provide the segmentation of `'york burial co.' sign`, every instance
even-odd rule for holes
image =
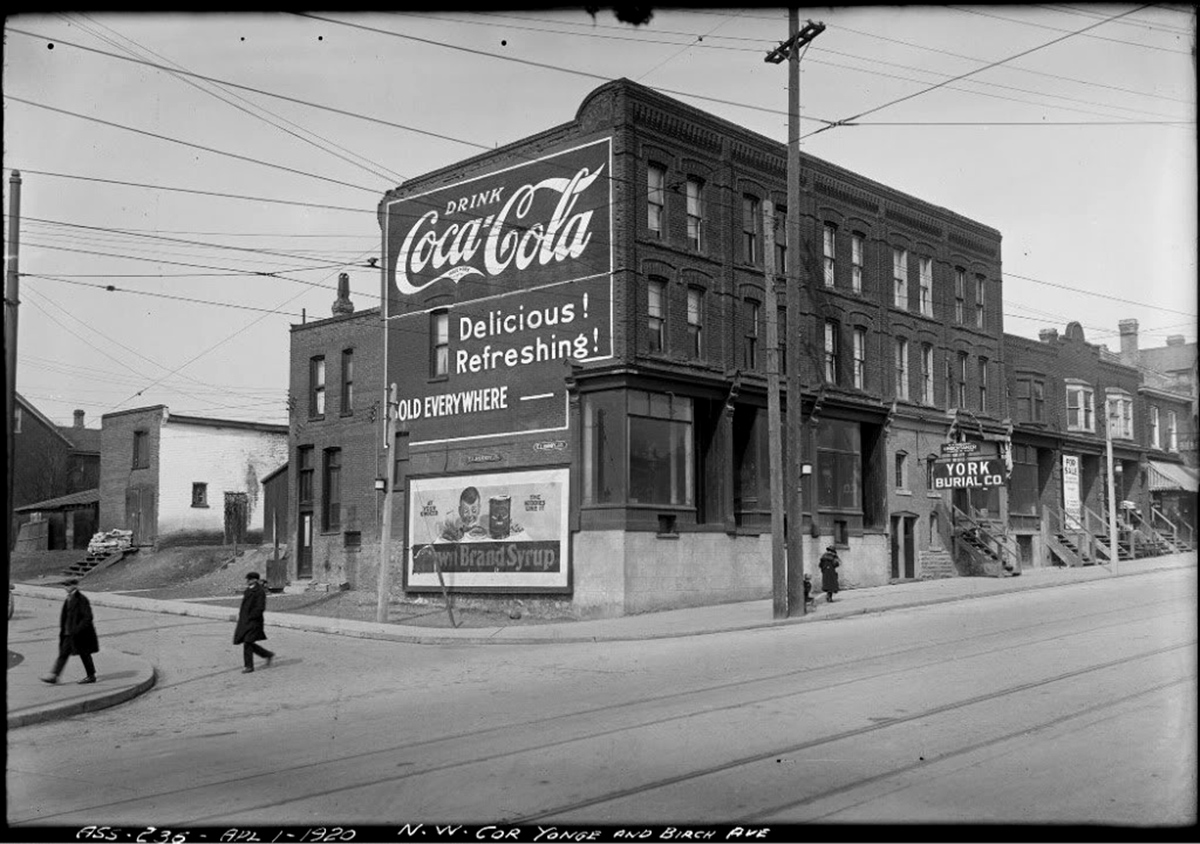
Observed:
[[[946,461],[942,460],[935,461],[933,465],[933,486],[934,490],[951,489],[991,488],[1004,485],[1004,462],[999,458],[970,458]]]

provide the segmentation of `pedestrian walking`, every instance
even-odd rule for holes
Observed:
[[[833,602],[833,594],[839,591],[839,580],[837,572],[840,562],[835,546],[827,546],[826,552],[820,557],[819,565],[822,575],[822,589],[826,594],[827,602]]]
[[[51,672],[41,678],[43,682],[54,684],[58,682],[58,678],[71,655],[78,655],[87,675],[79,684],[90,684],[98,681],[92,655],[99,650],[98,641],[89,600],[78,590],[78,579],[69,579],[62,584],[66,590],[66,597],[60,615],[59,652]]]
[[[243,644],[244,664],[243,673],[252,673],[254,669],[254,654],[265,659],[268,668],[276,654],[256,644],[267,638],[264,627],[264,615],[266,604],[266,588],[257,572],[251,572],[246,575],[247,586],[244,592],[233,640],[233,644]]]

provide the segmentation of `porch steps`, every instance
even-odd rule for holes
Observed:
[[[120,561],[128,555],[138,551],[138,547],[121,549],[105,554],[88,554],[83,560],[72,564],[61,572],[66,578],[82,578],[95,571],[102,570]]]

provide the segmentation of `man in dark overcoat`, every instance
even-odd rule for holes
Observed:
[[[840,563],[835,546],[827,546],[826,552],[820,557],[819,565],[822,575],[822,589],[826,594],[828,602],[833,602],[833,594],[839,591],[839,580],[837,572]]]
[[[83,665],[87,676],[78,683],[87,684],[96,683],[96,672],[92,657],[99,650],[97,634],[94,625],[92,611],[88,599],[78,590],[78,579],[70,579],[62,583],[67,593],[60,615],[59,654],[50,673],[42,677],[43,682],[51,684],[57,683],[58,678],[71,655],[78,655]]]
[[[256,643],[265,639],[264,616],[266,604],[266,588],[257,572],[251,572],[246,575],[247,586],[244,592],[233,639],[233,644],[243,644],[244,662],[243,674],[254,672],[254,655],[265,658],[268,668],[275,654]]]

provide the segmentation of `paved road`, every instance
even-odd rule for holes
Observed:
[[[109,609],[101,643],[148,658],[160,670],[156,688],[121,707],[9,733],[8,816],[11,825],[170,824],[179,825],[448,822],[572,823],[750,822],[759,824],[945,821],[1182,824],[1196,821],[1196,568],[1188,568],[840,620],[682,639],[537,646],[424,646],[337,637],[296,630],[269,631],[279,656],[272,668],[243,676],[228,622]],[[36,601],[39,623],[54,624],[54,604]]]

